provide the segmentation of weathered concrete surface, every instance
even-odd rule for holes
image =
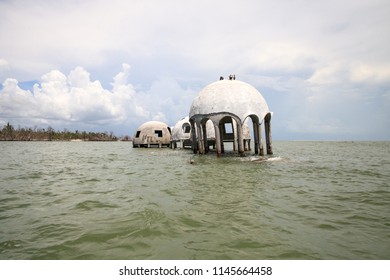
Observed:
[[[236,80],[222,80],[213,83],[205,87],[194,99],[192,103],[189,116],[191,118],[196,115],[204,115],[228,112],[237,116],[243,122],[247,116],[252,115],[258,116],[260,120],[264,119],[266,114],[270,113],[267,103],[259,91],[252,86],[244,82]]]
[[[167,124],[157,121],[150,121],[141,125],[137,130],[133,138],[133,147],[161,147],[165,146],[168,147],[170,146],[171,134],[170,129]]]

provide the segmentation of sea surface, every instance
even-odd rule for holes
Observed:
[[[240,157],[231,152],[219,158],[214,154],[195,155],[189,150],[132,148],[131,142],[0,142],[0,259],[235,259],[390,259],[390,142],[293,142],[273,141],[274,156],[259,157],[248,152],[246,157]]]

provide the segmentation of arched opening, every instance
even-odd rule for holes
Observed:
[[[254,148],[254,153],[256,154],[263,155],[262,140],[262,133],[260,121],[258,116],[253,114],[249,115],[245,118],[245,124],[247,124],[249,129]],[[250,143],[249,141],[249,145],[250,147]]]
[[[221,153],[223,153],[226,151],[231,151],[235,152],[238,151],[241,155],[244,153],[243,132],[242,126],[241,122],[239,118],[232,116],[228,115],[221,118],[218,124],[220,141],[219,140]]]
[[[235,137],[235,132],[236,130],[234,126],[235,126],[235,121],[234,123],[232,117],[228,116],[224,116],[219,122],[219,126],[221,142],[221,151],[223,154],[226,150],[235,151],[236,149],[234,141]]]
[[[199,152],[202,153],[207,153],[209,152],[211,146],[211,149],[215,149],[215,135],[213,122],[209,118],[205,117],[199,121],[197,132],[198,134],[197,138],[199,147]]]
[[[189,123],[183,123],[182,128],[182,133],[185,134],[190,133],[191,127]]]
[[[210,149],[210,145],[215,150],[215,135],[213,122],[209,118],[205,117],[204,118],[190,119],[191,130],[192,148],[194,153],[198,153],[202,154],[207,153]]]

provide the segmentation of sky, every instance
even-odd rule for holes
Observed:
[[[35,0],[1,0],[0,6],[0,128],[8,122],[15,126],[94,131],[111,132],[118,136],[133,135],[138,126],[149,120],[160,120],[171,126],[188,114],[193,99],[206,85],[235,73],[237,79],[253,85],[263,96],[272,112],[272,136],[274,140],[390,140],[390,2],[386,0],[321,0],[317,1],[301,0],[244,0],[240,1],[220,0],[199,0],[195,1],[177,0],[92,0]]]

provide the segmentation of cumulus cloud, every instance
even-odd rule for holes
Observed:
[[[106,125],[125,124],[138,118],[148,118],[150,113],[139,104],[136,99],[136,93],[132,85],[128,83],[127,79],[129,74],[129,65],[123,63],[123,71],[118,74],[114,79],[112,90],[104,89],[99,81],[91,81],[90,77],[90,73],[81,67],[77,67],[71,71],[68,76],[57,70],[54,70],[42,76],[40,84],[35,84],[32,91],[21,89],[18,85],[18,81],[14,79],[6,79],[3,84],[3,88],[0,93],[0,116],[3,120],[7,120],[21,124],[44,124],[53,125],[57,124],[70,125],[75,124]]]

